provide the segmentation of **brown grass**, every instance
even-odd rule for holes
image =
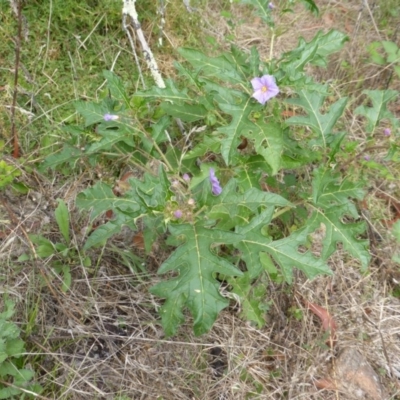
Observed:
[[[0,260],[4,274],[3,288],[19,303],[21,325],[31,327],[25,336],[40,381],[46,388],[45,398],[60,399],[122,399],[122,394],[128,399],[204,400],[235,399],[340,399],[367,398],[365,393],[359,397],[349,392],[316,389],[315,382],[334,373],[337,356],[344,349],[356,347],[378,374],[389,399],[400,398],[400,301],[391,295],[391,290],[399,285],[399,267],[390,258],[399,248],[388,233],[382,219],[391,219],[390,203],[378,195],[378,191],[398,199],[398,187],[371,179],[371,190],[368,201],[372,227],[379,235],[372,248],[373,261],[368,273],[361,274],[358,266],[346,254],[339,252],[329,261],[335,275],[308,281],[299,273],[292,288],[271,284],[268,291],[271,307],[266,328],[259,329],[239,319],[240,304],[233,305],[221,314],[211,332],[201,337],[192,335],[190,316],[177,336],[165,339],[156,310],[161,303],[147,292],[156,279],[155,272],[167,255],[160,250],[146,260],[148,273],[146,277],[131,272],[116,254],[106,248],[103,253],[92,253],[94,264],[90,270],[77,263],[72,268],[74,278],[71,290],[63,294],[51,268],[51,260],[15,264],[15,259],[31,247],[27,232],[45,232],[47,236],[57,238],[58,232],[53,218],[54,198],[63,197],[69,200],[69,207],[75,219],[81,218],[74,208],[73,198],[80,188],[70,181],[57,188],[43,177],[23,175],[23,179],[36,180],[37,195],[21,198],[8,192],[2,196]],[[322,11],[321,18],[313,17],[300,6],[293,14],[284,14],[276,24],[283,26],[282,34],[275,39],[272,53],[274,57],[295,47],[300,35],[310,40],[319,29],[326,30],[333,28],[346,32],[351,39],[340,54],[333,56],[328,70],[316,69],[312,71],[318,80],[331,82],[338,94],[359,96],[364,88],[385,88],[389,71],[367,63],[366,43],[385,37],[385,32],[377,31],[372,20],[375,12],[360,7],[360,1],[323,1],[317,2]],[[229,43],[224,39],[230,33],[244,50],[256,45],[264,60],[271,55],[271,33],[244,6],[232,5],[231,12],[236,25],[232,27],[220,14],[219,1],[210,1],[203,15],[204,34],[214,36],[221,46],[228,50]],[[338,325],[336,348],[328,347],[318,319],[303,307],[302,297],[329,310]],[[349,114],[346,123],[354,138],[365,139],[360,122]],[[172,74],[173,57],[163,54],[159,57],[162,69],[167,75]],[[166,29],[169,45],[173,48],[182,44],[182,40]],[[113,240],[119,247],[132,249],[131,242],[122,236]],[[294,308],[304,313],[300,320],[294,318]],[[80,244],[81,232],[77,230],[75,240]],[[391,88],[399,89],[399,81],[391,83]],[[16,226],[13,222],[14,217],[21,221]],[[34,322],[25,324],[30,317]]]

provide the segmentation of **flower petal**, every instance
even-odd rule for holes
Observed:
[[[260,90],[264,85],[262,78],[260,78],[256,77],[251,80],[251,84],[252,84],[254,90]]]
[[[271,75],[264,75],[260,78],[256,77],[251,80],[251,83],[255,91],[252,96],[254,98],[263,105],[270,99],[275,96],[279,93],[279,89],[275,81],[275,78]]]
[[[114,115],[112,114],[106,113],[103,118],[104,118],[105,121],[113,121],[119,119],[119,116],[118,115]]]
[[[215,176],[215,172],[213,168],[210,168],[209,172],[209,176],[212,190],[212,193],[215,195],[219,195],[222,193],[222,189],[219,182],[217,177]]]
[[[254,98],[260,103],[263,105],[265,104],[268,99],[266,95],[267,95],[267,92],[262,92],[261,90],[256,90],[252,96]]]

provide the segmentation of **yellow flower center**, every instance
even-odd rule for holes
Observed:
[[[269,89],[265,86],[264,85],[261,89],[262,92],[267,92],[268,90]]]

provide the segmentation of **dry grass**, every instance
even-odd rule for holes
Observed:
[[[399,285],[399,268],[391,259],[391,255],[398,249],[380,219],[390,219],[390,204],[376,194],[381,192],[394,198],[399,195],[398,187],[372,180],[368,202],[373,214],[371,224],[380,237],[372,246],[373,262],[368,274],[361,274],[358,265],[339,251],[330,261],[335,276],[318,278],[310,282],[299,273],[293,287],[282,287],[272,284],[268,287],[271,304],[268,326],[260,330],[238,319],[240,305],[233,305],[221,314],[211,332],[201,337],[192,336],[190,316],[176,337],[165,340],[156,310],[160,302],[148,293],[148,289],[157,279],[156,270],[166,256],[161,250],[146,259],[147,276],[131,272],[118,255],[105,248],[101,254],[93,253],[93,266],[90,270],[78,262],[72,266],[73,282],[70,292],[63,293],[51,267],[51,260],[15,264],[15,258],[32,247],[27,232],[45,232],[48,237],[56,238],[58,234],[52,215],[55,197],[63,197],[69,201],[69,207],[75,221],[80,219],[73,205],[74,194],[89,177],[74,179],[77,183],[67,182],[52,184],[46,178],[24,174],[22,179],[30,179],[29,186],[38,188],[30,197],[18,198],[8,192],[2,197],[0,257],[3,279],[2,287],[19,303],[20,323],[24,327],[32,361],[41,383],[46,387],[45,398],[60,399],[178,399],[226,400],[254,398],[261,399],[352,399],[352,393],[317,389],[315,382],[335,370],[335,361],[341,350],[351,348],[357,348],[379,375],[388,399],[400,399],[400,300],[390,295],[391,290]],[[322,14],[320,18],[313,17],[300,8],[293,14],[285,14],[277,24],[283,26],[282,34],[275,39],[272,53],[274,57],[295,47],[300,35],[309,40],[320,29],[334,28],[347,33],[351,39],[341,53],[333,58],[328,70],[316,69],[311,72],[321,81],[329,80],[338,94],[359,96],[363,88],[384,88],[388,78],[388,70],[379,69],[366,62],[366,43],[385,37],[385,32],[376,31],[372,18],[376,11],[360,7],[361,1],[325,1],[319,1]],[[271,36],[269,31],[242,6],[231,6],[232,20],[240,21],[233,26],[220,16],[219,2],[210,0],[203,16],[205,35],[213,35],[222,47],[228,48],[229,43],[224,39],[230,33],[241,48],[256,46],[265,60],[271,55]],[[303,305],[302,298],[327,308],[338,324],[337,345],[333,350],[326,346],[320,323]],[[365,139],[360,122],[349,115],[346,123],[355,138]],[[160,66],[167,75],[172,74],[172,58],[163,53]],[[167,30],[169,45],[176,48],[183,40]],[[120,246],[132,248],[130,242],[122,237],[113,239]],[[81,232],[77,227],[75,239],[79,244]],[[294,310],[301,311],[304,317],[296,319]],[[399,83],[394,82],[391,87],[399,89]]]

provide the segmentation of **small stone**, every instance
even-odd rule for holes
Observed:
[[[342,351],[339,356],[334,365],[334,372],[333,376],[340,389],[347,392],[357,398],[363,399],[382,400],[386,398],[378,376],[365,358],[357,349],[351,348],[347,348]]]

